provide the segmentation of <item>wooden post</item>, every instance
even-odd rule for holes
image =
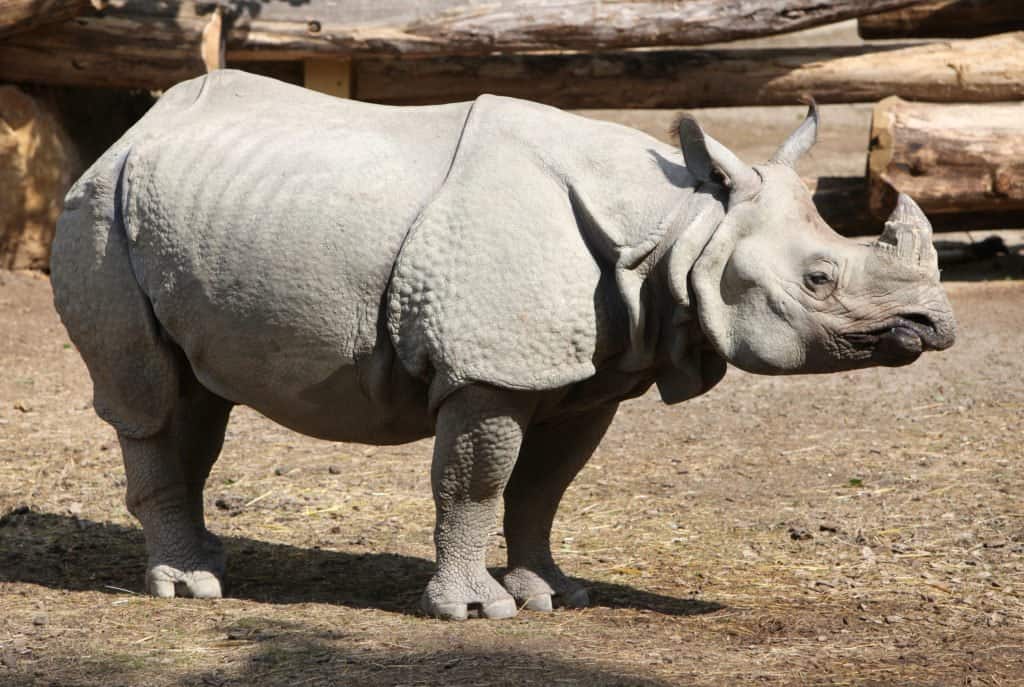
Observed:
[[[200,48],[200,54],[207,72],[224,68],[225,64],[225,48],[226,48],[223,6],[218,5],[211,15],[209,20],[202,32]]]
[[[306,88],[342,98],[352,98],[352,59],[306,59],[304,63],[304,84]]]

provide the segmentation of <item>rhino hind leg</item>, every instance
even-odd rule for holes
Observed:
[[[143,525],[149,559],[146,587],[160,597],[186,593],[195,596],[220,596],[223,559],[218,540],[206,532],[202,514],[202,485],[220,448],[230,405],[197,384],[182,352],[164,336],[150,304],[134,277],[125,233],[114,210],[120,159],[109,153],[72,190],[58,224],[51,263],[55,305],[92,378],[96,413],[116,429],[121,444],[127,477],[126,504]]]
[[[518,610],[515,601],[487,570],[485,559],[487,543],[495,524],[498,505],[519,453],[524,431],[535,403],[531,395],[479,386],[468,386],[452,394],[439,408],[431,478],[436,509],[435,541],[438,566],[424,593],[421,604],[426,614],[446,619],[464,620],[474,608],[485,618],[505,618],[514,616]]]
[[[146,580],[147,591],[156,596],[222,597],[225,560],[221,541],[206,529],[203,507],[203,490],[209,472],[221,449],[231,404],[202,387],[187,374],[166,428],[152,436],[139,439],[119,434],[126,467],[128,508],[143,524],[148,557]]]
[[[550,533],[554,517],[565,490],[590,457],[604,435],[617,409],[617,404],[611,404],[569,418],[529,427],[527,431],[520,456],[505,492],[504,531],[508,548],[508,567],[502,581],[505,587],[522,607],[532,610],[549,611],[555,606],[577,608],[589,605],[589,595],[581,585],[566,576],[553,559],[550,547]]]

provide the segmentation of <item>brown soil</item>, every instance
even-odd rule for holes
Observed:
[[[700,399],[669,409],[652,394],[625,405],[599,452],[571,489],[556,525],[555,548],[565,568],[590,587],[596,606],[585,611],[525,612],[511,621],[448,623],[417,617],[414,606],[432,568],[429,441],[390,449],[326,443],[292,434],[244,408],[235,411],[225,451],[208,486],[209,520],[230,549],[230,598],[218,601],[156,600],[140,595],[144,561],[140,531],[122,504],[123,477],[114,433],[91,412],[89,378],[52,310],[46,277],[0,271],[0,684],[10,687],[33,685],[288,685],[744,685],[749,684],[1024,685],[1024,280],[950,283],[962,333],[956,347],[909,366],[819,377],[767,378],[731,371],[722,385]],[[496,537],[492,563],[502,564],[501,537]]]

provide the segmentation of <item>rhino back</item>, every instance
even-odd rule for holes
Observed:
[[[200,378],[217,393],[275,415],[273,406],[320,405],[354,379],[343,372],[380,345],[379,309],[396,256],[410,224],[444,181],[468,110],[468,104],[421,108],[390,108],[343,101],[260,77],[228,72],[183,85],[191,97],[168,92],[170,104],[153,112],[130,147],[122,178],[122,205],[133,268],[161,326],[185,352]]]

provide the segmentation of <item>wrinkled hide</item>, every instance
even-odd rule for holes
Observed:
[[[661,323],[648,279],[656,263],[679,241],[669,260],[676,290],[683,290],[689,268],[723,215],[719,200],[707,191],[695,192],[695,180],[681,163],[678,152],[623,127],[575,117],[543,106],[485,95],[475,102],[446,182],[413,225],[395,268],[389,298],[389,325],[400,359],[415,376],[431,378],[431,406],[468,382],[481,382],[512,389],[553,389],[591,378],[607,360],[619,371],[638,372],[654,367]],[[663,372],[665,386],[676,373],[701,377],[697,350],[677,355],[677,369]],[[687,397],[709,388],[715,380],[693,387]]]

